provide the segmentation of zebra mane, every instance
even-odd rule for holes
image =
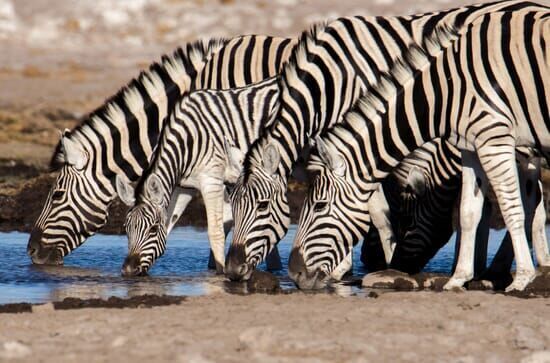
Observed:
[[[282,68],[278,78],[279,90],[282,93],[284,89],[288,89],[287,84],[286,77],[281,77],[282,73],[291,77],[297,77],[297,66],[300,60],[307,56],[309,47],[318,43],[318,35],[325,30],[329,22],[327,21],[315,23],[308,30],[303,31],[292,51],[292,54]],[[269,135],[272,129],[276,128],[278,122],[273,122],[271,126],[261,129],[258,138],[251,144],[244,160],[242,174],[244,177],[244,182],[247,182],[253,166],[253,156],[256,156],[262,146],[266,135]],[[277,114],[281,112],[281,108],[278,109]],[[274,119],[277,119],[278,115],[274,115]]]
[[[355,103],[344,116],[345,121],[344,124],[349,123],[363,122],[364,118],[372,119],[381,112],[385,112],[385,107],[382,101],[393,97],[400,92],[402,92],[403,85],[416,79],[431,63],[435,57],[453,45],[460,35],[459,31],[456,27],[447,25],[439,25],[434,30],[432,34],[423,39],[423,44],[411,43],[403,54],[395,60],[389,71],[381,73],[377,82],[369,86],[364,93]],[[333,128],[339,128],[338,124]]]
[[[199,40],[178,48],[170,54],[162,56],[160,62],[154,62],[145,70],[141,71],[139,75],[122,88],[113,96],[109,98],[98,108],[83,118],[82,122],[71,130],[63,132],[63,136],[79,143],[80,136],[84,137],[91,132],[115,125],[119,125],[135,119],[134,115],[143,113],[150,105],[141,103],[139,89],[145,89],[154,102],[164,95],[168,94],[168,102],[172,99],[172,103],[178,100],[176,96],[188,90],[196,74],[195,65],[200,62],[226,44],[228,40],[221,38],[215,38],[207,41]],[[60,139],[50,160],[50,169],[54,171],[59,170],[65,163],[62,143]],[[164,81],[175,81],[167,89]],[[173,105],[168,104],[169,111]]]

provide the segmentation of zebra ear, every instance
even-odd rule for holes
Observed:
[[[162,189],[162,184],[160,179],[157,175],[153,174],[148,177],[146,183],[146,187],[147,197],[152,203],[157,205],[161,205],[163,200]]]
[[[267,173],[271,175],[275,175],[278,169],[280,162],[280,154],[278,149],[276,145],[271,143],[264,147],[263,160],[263,165]]]
[[[427,182],[424,174],[419,167],[413,166],[409,171],[407,178],[407,185],[413,192],[416,196],[421,196],[425,195]]]
[[[225,181],[231,183],[235,183],[239,176],[242,170],[245,156],[245,153],[238,148],[232,145],[232,143],[225,137],[224,144],[224,148],[226,160],[226,168],[224,177]]]
[[[128,206],[131,207],[135,205],[135,191],[131,184],[122,176],[119,174],[117,174],[115,179],[116,189],[118,195],[122,202]]]
[[[84,168],[87,162],[87,155],[83,149],[74,141],[69,138],[65,133],[61,140],[62,145],[63,149],[63,157],[65,162],[69,164],[74,166],[76,169],[80,170]]]
[[[343,177],[345,174],[346,168],[346,164],[344,159],[338,150],[325,142],[318,136],[315,140],[315,145],[316,143],[318,153],[321,159],[333,172],[336,176]]]

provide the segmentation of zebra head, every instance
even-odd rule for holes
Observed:
[[[307,196],[304,202],[293,246],[289,260],[289,275],[300,289],[316,289],[325,287],[330,278],[340,279],[344,273],[343,265],[349,265],[353,247],[369,231],[371,220],[365,198],[352,183],[347,162],[337,149],[327,145],[320,139],[316,140],[317,152],[312,154],[309,164],[308,169],[315,174],[309,188]]]
[[[27,248],[27,252],[35,264],[63,264],[63,258],[82,243],[85,239],[92,235],[106,223],[108,206],[112,199],[110,193],[95,175],[93,163],[90,159],[90,154],[83,145],[82,141],[71,136],[67,129],[62,137],[52,160],[52,166],[60,169],[56,180],[48,195],[41,213],[31,232]]]
[[[166,224],[166,207],[163,203],[161,188],[161,180],[154,174],[148,177],[139,196],[139,200],[136,204],[135,196],[135,190],[121,177],[117,176],[116,182],[117,192],[122,201],[127,205],[132,207],[127,214],[125,224],[125,228],[128,240],[128,254],[123,264],[121,271],[123,276],[135,276],[146,275],[148,271],[156,260],[158,258],[164,254],[166,247],[167,229]]]
[[[235,222],[232,241],[226,258],[225,273],[232,280],[247,280],[255,269],[266,257],[270,251],[283,237],[287,232],[290,221],[290,217],[287,196],[287,179],[278,172],[280,160],[280,155],[276,145],[269,144],[263,148],[263,154],[260,162],[252,161],[250,165],[246,166],[243,174],[239,178],[230,194],[233,216]]]

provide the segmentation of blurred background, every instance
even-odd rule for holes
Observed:
[[[200,38],[223,37],[255,33],[294,37],[314,23],[344,15],[402,15],[454,7],[473,2],[460,0],[246,0],[0,0],[0,230],[29,230],[40,211],[53,177],[47,171],[48,162],[59,137],[59,130],[75,126],[79,119],[99,106],[142,69],[176,47]],[[105,232],[118,232],[120,227],[119,219],[125,211],[115,204],[111,221]],[[200,202],[190,207],[197,210],[195,221],[183,218],[182,224],[196,224],[205,223]],[[293,184],[292,191],[298,195],[294,204],[299,206],[303,186]]]

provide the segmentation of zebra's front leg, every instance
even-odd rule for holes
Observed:
[[[494,191],[505,223],[511,237],[516,261],[516,273],[512,283],[506,288],[507,292],[515,290],[522,291],[535,278],[535,270],[532,261],[525,229],[525,213],[521,198],[519,180],[515,154],[515,145],[513,141],[506,144],[512,133],[507,131],[502,138],[493,138],[478,147],[478,154],[481,164]]]
[[[486,183],[483,183],[483,179],[478,177],[482,172],[475,154],[467,151],[462,151],[462,188],[459,215],[460,231],[459,236],[460,238],[458,252],[458,258],[455,270],[450,280],[444,286],[444,290],[451,290],[457,288],[463,288],[464,284],[469,281],[474,277],[474,257],[476,236],[477,230],[482,214]]]
[[[386,264],[389,266],[395,250],[396,241],[390,219],[390,209],[382,187],[382,185],[380,185],[377,191],[372,196],[368,203],[368,209],[371,216],[372,222],[379,232],[380,240],[383,250]]]
[[[224,213],[224,184],[213,182],[208,179],[201,187],[201,191],[206,209],[208,234],[211,248],[214,257],[217,273],[223,273],[223,267],[225,264],[225,248]]]

